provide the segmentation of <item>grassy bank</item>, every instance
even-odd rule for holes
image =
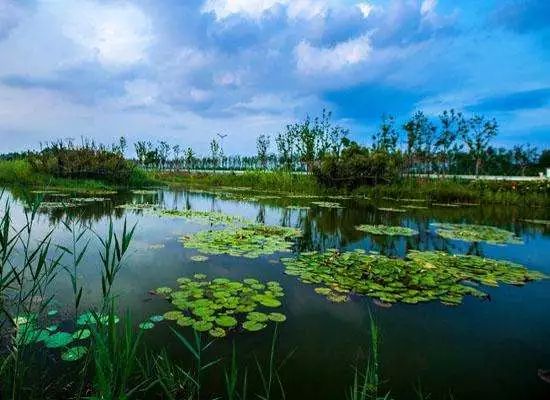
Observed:
[[[313,175],[297,174],[281,172],[269,172],[251,171],[240,174],[228,173],[187,173],[163,172],[151,173],[151,179],[162,182],[171,187],[197,187],[201,188],[230,187],[245,187],[251,190],[274,192],[285,192],[305,194],[353,194],[377,198],[388,197],[396,199],[410,198],[423,199],[434,202],[449,203],[463,202],[470,203],[546,206],[550,206],[550,183],[546,181],[534,182],[482,181],[472,181],[449,179],[406,178],[392,184],[360,187],[351,192],[321,187]]]
[[[527,182],[497,181],[471,181],[452,179],[405,178],[387,185],[363,186],[351,192],[323,187],[319,185],[313,175],[299,174],[277,171],[247,171],[243,173],[201,173],[145,171],[138,168],[134,170],[129,180],[122,185],[116,185],[99,180],[58,178],[50,175],[38,173],[32,169],[29,163],[23,159],[12,161],[0,161],[0,186],[9,187],[44,188],[98,190],[111,190],[163,185],[176,189],[189,187],[200,188],[216,188],[231,187],[248,188],[253,191],[325,195],[352,194],[377,198],[387,197],[397,199],[412,198],[444,203],[474,203],[535,206],[540,207],[550,206],[550,181]]]
[[[42,188],[46,187],[59,189],[102,190],[113,190],[121,188],[149,186],[155,184],[146,173],[139,169],[135,169],[129,181],[123,185],[116,185],[95,179],[76,179],[60,178],[50,175],[36,172],[32,168],[29,161],[23,160],[0,161],[0,186],[7,187],[11,187],[16,186],[30,188]]]

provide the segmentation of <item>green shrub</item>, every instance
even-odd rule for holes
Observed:
[[[326,187],[333,188],[341,188],[352,190],[363,185],[368,185],[368,186],[392,182],[398,179],[401,162],[401,156],[399,153],[395,154],[390,154],[384,151],[371,150],[354,142],[350,142],[342,151],[341,155],[329,155],[325,156],[318,166],[314,167],[313,171],[315,176],[320,184]]]

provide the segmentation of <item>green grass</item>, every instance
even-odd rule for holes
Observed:
[[[550,184],[544,181],[538,182],[507,182],[469,181],[453,179],[439,179],[405,178],[389,185],[363,186],[350,193],[320,186],[313,175],[298,174],[276,171],[272,172],[250,171],[241,174],[229,173],[196,173],[174,172],[149,172],[151,181],[159,181],[173,188],[186,187],[211,188],[230,187],[243,187],[248,188],[252,191],[283,192],[299,194],[355,194],[376,198],[389,197],[397,199],[421,199],[438,203],[474,203],[539,206],[550,206]]]
[[[151,180],[148,174],[140,169],[135,169],[129,181],[124,186],[118,186],[98,180],[88,179],[75,179],[59,178],[34,171],[28,161],[24,160],[14,160],[12,161],[0,161],[0,186],[5,187],[45,188],[54,189],[71,189],[88,190],[92,191],[97,190],[111,190],[123,187],[124,188],[130,187],[131,188],[150,186],[158,183]]]

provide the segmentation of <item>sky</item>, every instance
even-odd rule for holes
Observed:
[[[543,148],[550,148],[550,0],[364,0],[152,0],[114,1],[68,0],[62,1],[0,0],[0,153],[38,147],[40,142],[85,136],[109,144],[123,134],[131,143],[137,140],[166,141],[204,153],[217,133],[228,134],[224,141],[225,154],[255,153],[255,138],[260,134],[276,135],[289,123],[320,114],[323,107],[333,112],[334,122],[350,129],[353,139],[367,144],[383,114],[392,114],[400,124],[416,110],[422,110],[435,119],[443,109],[454,108],[468,115],[481,114],[498,119],[501,131],[494,144],[502,147],[529,142]]]

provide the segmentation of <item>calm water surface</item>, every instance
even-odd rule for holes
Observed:
[[[166,208],[217,211],[242,216],[261,223],[300,227],[305,234],[296,244],[295,251],[322,250],[330,248],[375,250],[393,256],[402,256],[410,249],[436,249],[458,254],[473,254],[511,261],[550,274],[550,228],[521,222],[523,218],[550,219],[550,210],[518,207],[467,207],[453,208],[435,207],[428,210],[409,210],[404,214],[379,212],[368,200],[327,200],[341,202],[345,209],[326,209],[313,206],[310,210],[288,210],[287,205],[307,205],[312,199],[285,199],[256,202],[223,200],[201,192],[159,190],[156,195],[115,195],[109,202],[87,205],[68,211],[79,216],[98,232],[104,232],[111,215],[119,229],[124,218],[137,226],[129,257],[116,285],[121,310],[129,310],[136,324],[149,317],[173,309],[169,303],[147,292],[162,285],[175,287],[177,278],[199,272],[207,274],[209,278],[222,277],[237,279],[252,277],[262,280],[278,280],[284,288],[283,311],[288,319],[280,328],[280,356],[296,351],[283,369],[282,375],[288,399],[342,399],[352,379],[354,364],[362,361],[369,348],[369,309],[374,314],[381,332],[381,374],[396,399],[411,399],[418,384],[435,399],[448,398],[450,392],[455,399],[550,399],[550,386],[537,378],[538,368],[550,368],[550,280],[531,283],[523,287],[484,288],[491,296],[491,302],[467,297],[461,306],[449,307],[436,303],[413,305],[398,304],[388,309],[377,308],[368,297],[355,297],[345,304],[333,304],[313,291],[314,286],[300,283],[297,279],[285,275],[279,259],[287,253],[252,259],[224,256],[212,256],[204,263],[189,260],[197,251],[184,247],[178,238],[208,227],[180,219],[154,216],[146,213],[116,209],[116,205],[132,202],[154,202]],[[503,246],[446,240],[437,237],[430,226],[431,222],[460,222],[493,225],[513,231],[523,239],[524,244]],[[228,355],[233,339],[244,361],[254,368],[254,353],[261,359],[269,347],[273,332],[271,327],[259,333],[235,334],[216,342],[209,354],[212,359]],[[145,340],[151,348],[167,347],[174,358],[189,359],[188,355],[173,339],[169,322],[164,322],[145,334]],[[86,283],[85,305],[93,306],[99,298],[100,268],[95,250],[89,254],[80,276]],[[374,237],[355,230],[354,226],[362,223],[409,226],[420,231],[420,235],[413,238]],[[68,243],[69,235],[58,225],[67,210],[53,210],[40,214],[38,231],[43,233],[55,226],[56,243]],[[69,280],[62,276],[55,282],[57,307],[70,317],[72,295]],[[11,194],[17,201],[14,211],[16,221],[22,222],[23,210],[19,195]],[[213,392],[221,391],[220,382],[212,376],[209,382]],[[378,205],[397,206],[388,201]]]

